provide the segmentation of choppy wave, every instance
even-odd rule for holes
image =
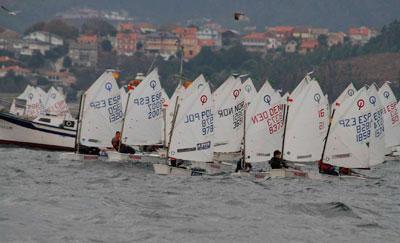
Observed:
[[[150,166],[137,163],[120,163],[60,161],[56,153],[14,148],[0,148],[0,242],[322,242],[399,242],[400,234],[400,162],[389,162],[372,170],[368,174],[381,179],[358,180],[323,177],[319,179],[274,179],[260,182],[234,177],[224,174],[206,177],[164,177],[154,175]]]

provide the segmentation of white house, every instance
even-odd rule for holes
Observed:
[[[55,46],[61,46],[64,44],[62,38],[54,34],[48,33],[50,32],[40,31],[35,31],[23,37],[24,40],[28,40],[39,41]]]

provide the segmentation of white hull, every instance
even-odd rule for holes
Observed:
[[[13,145],[33,147],[54,150],[73,151],[75,144],[75,131],[42,124],[19,118],[6,113],[0,113],[0,143],[4,144]]]
[[[207,171],[207,174],[217,174],[222,172],[229,173],[235,170],[236,167],[237,166],[230,163],[224,162],[220,162],[217,161],[213,162],[206,162],[208,163],[200,162],[191,162],[191,168],[199,168],[203,169]]]
[[[264,180],[264,179],[275,178],[297,178],[299,177],[308,178],[308,174],[309,173],[298,170],[288,169],[271,169],[270,171],[266,172],[253,172],[249,173],[245,172],[232,173],[233,176],[238,176],[255,177],[255,179]]]
[[[126,154],[120,153],[116,151],[107,151],[108,161],[113,162],[119,162],[130,161],[144,163],[148,163],[152,164],[159,163],[165,163],[166,159],[166,158],[162,157],[157,153],[144,153]]]

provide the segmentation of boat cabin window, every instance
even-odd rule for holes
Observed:
[[[47,118],[39,118],[39,121],[42,122],[50,123],[51,121],[51,119]]]

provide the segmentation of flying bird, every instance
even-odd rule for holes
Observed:
[[[249,21],[249,19],[244,13],[240,12],[235,12],[234,15],[234,19],[237,21]]]
[[[15,16],[21,11],[12,11],[5,7],[6,6],[1,5],[1,9],[2,9],[8,13],[10,15]]]

